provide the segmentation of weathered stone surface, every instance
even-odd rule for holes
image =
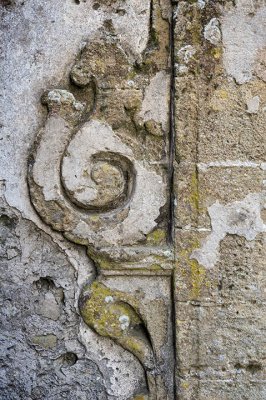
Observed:
[[[106,399],[106,391],[101,373],[96,364],[88,359],[82,343],[78,336],[79,320],[74,308],[76,286],[75,281],[75,271],[67,257],[51,239],[29,221],[25,220],[16,212],[6,205],[2,203],[0,220],[1,282],[1,372],[0,380],[1,399],[58,399],[64,392],[64,398],[69,399],[75,398]]]
[[[180,1],[177,5],[175,35],[175,91],[176,111],[175,115],[176,137],[175,193],[176,199],[175,225],[176,257],[176,296],[177,388],[178,398],[182,400],[221,399],[263,399],[265,395],[265,282],[265,147],[265,92],[263,50],[266,45],[264,23],[265,5],[263,1],[191,2]]]
[[[241,400],[243,393],[243,387],[249,387],[249,395],[259,399],[258,394],[262,388],[265,381],[265,345],[263,311],[264,307],[249,303],[245,304],[232,302],[221,306],[210,304],[203,305],[184,303],[178,309],[180,317],[177,322],[178,336],[178,346],[180,350],[180,375],[183,381],[180,385],[180,391],[183,398],[197,398],[202,399],[206,396],[212,397],[214,386],[224,399],[228,394],[225,388],[228,384],[235,388],[234,395]],[[210,386],[208,390],[207,381]],[[198,385],[195,380],[199,380]]]
[[[233,76],[237,83],[242,84],[247,82],[253,78],[255,74],[257,58],[261,51],[265,46],[266,39],[265,22],[266,14],[265,5],[263,1],[250,2],[246,0],[238,0],[235,7],[225,12],[221,20],[222,22],[223,42],[225,47],[224,58],[224,66],[228,75]]]
[[[16,363],[14,358],[3,367],[7,368],[7,376],[17,375],[25,384],[18,389],[18,398],[54,398],[101,399],[166,398],[173,399],[173,373],[171,304],[169,286],[173,255],[166,244],[168,195],[166,189],[168,180],[166,168],[169,123],[169,30],[170,2],[137,1],[83,2],[70,1],[47,5],[39,2],[20,3],[16,2],[1,5],[2,25],[7,28],[5,41],[6,55],[1,72],[4,81],[3,124],[4,155],[2,169],[3,189],[1,194],[23,224],[28,220],[32,230],[16,233],[18,248],[9,241],[9,234],[4,230],[4,256],[11,261],[12,269],[7,270],[3,280],[8,283],[11,275],[24,295],[28,282],[22,284],[20,275],[25,265],[33,289],[26,295],[17,298],[18,326],[27,325],[27,337],[20,335],[19,327],[14,330],[14,339],[20,343],[16,353],[18,358],[27,346],[31,349],[26,362],[33,364],[26,377],[22,362]],[[165,279],[165,293],[154,300],[154,305],[145,304],[135,322],[140,320],[143,332],[135,346],[149,343],[153,370],[146,372],[150,367],[145,350],[142,358],[132,344],[121,348],[116,331],[111,339],[97,336],[96,331],[104,336],[104,330],[91,329],[82,322],[79,313],[89,323],[82,311],[81,301],[85,293],[86,283],[89,287],[97,274],[83,248],[77,244],[86,245],[98,268],[107,269],[108,281],[115,272],[131,270],[133,286],[143,285],[143,294],[149,289],[142,284],[141,269],[145,270],[155,289],[157,279]],[[130,289],[126,282],[131,280],[125,272],[125,279],[117,299],[118,304]],[[131,325],[124,313],[119,321],[123,334]],[[36,238],[41,236],[51,242],[50,255]],[[3,378],[4,398],[11,398],[8,378]],[[13,260],[19,257],[21,245],[23,254],[21,264],[14,264]],[[50,270],[43,277],[42,270],[50,259]],[[5,315],[9,318],[13,311],[13,298]],[[42,221],[36,214],[29,199],[28,188],[34,205]],[[3,332],[7,337],[12,328],[10,323]],[[14,49],[10,43],[17,40],[21,46]],[[6,167],[11,157],[17,166]],[[27,166],[29,170],[29,189],[26,182]],[[71,279],[66,276],[66,267],[71,271]],[[71,292],[71,298],[67,298],[66,290]],[[161,313],[159,323],[154,317]],[[119,317],[114,309],[114,321]],[[67,281],[67,288],[60,282]],[[35,251],[39,261],[35,263]],[[66,264],[58,260],[62,256]],[[66,238],[77,243],[72,245]],[[26,306],[26,317],[22,312]],[[154,102],[158,94],[159,102]]]
[[[195,258],[201,250],[200,245],[208,240],[210,232],[193,232],[189,231],[183,232],[180,230],[177,234],[177,247],[179,254],[176,263],[176,284],[178,288],[177,299],[181,301],[197,300],[205,302],[220,303],[236,300],[241,301],[246,301],[262,303],[265,301],[265,273],[264,269],[265,249],[265,238],[263,233],[258,234],[254,240],[250,241],[242,237],[235,235],[227,235],[220,243],[215,265],[211,268],[206,268]]]
[[[201,110],[201,118],[199,124],[199,156],[198,160],[201,162],[207,162],[227,160],[252,161],[259,163],[265,161],[265,142],[263,133],[265,122],[265,83],[257,79],[247,83],[240,87],[233,82],[228,78],[216,78],[213,83],[216,89],[209,91],[206,85],[206,92],[202,87],[202,96],[199,101],[199,105]]]
[[[4,32],[0,70],[2,79],[0,192],[1,340],[0,399],[172,400],[261,399],[266,398],[265,373],[265,296],[266,292],[265,247],[265,81],[265,0],[179,0],[99,0],[35,1],[5,0],[0,5],[1,23]]]

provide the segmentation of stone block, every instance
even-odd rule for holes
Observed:
[[[262,380],[266,378],[266,372],[265,355],[266,353],[264,327],[265,303],[260,307],[251,302],[232,302],[220,306],[212,303],[207,303],[179,302],[176,307],[177,319],[177,339],[178,369],[180,376],[188,376],[202,380],[206,379],[211,380],[227,380],[234,379],[238,373],[246,374],[247,381],[252,380]]]
[[[176,300],[181,302],[185,301],[206,299],[209,302],[215,295],[212,285],[213,278],[211,272],[202,265],[192,256],[194,251],[200,247],[200,243],[207,237],[209,232],[193,230],[184,230],[180,229],[175,231],[176,237],[176,251],[175,274],[174,281],[175,279]]]
[[[257,234],[253,241],[249,241],[245,237],[232,234],[227,234],[219,243],[216,249],[212,248],[208,248],[208,258],[204,252],[204,245],[209,242],[211,233],[206,231],[189,231],[185,232],[181,230],[176,232],[177,248],[177,256],[175,274],[175,283],[177,300],[182,301],[195,300],[205,302],[213,302],[218,304],[222,304],[233,301],[248,302],[260,305],[264,303],[266,299],[266,275],[265,234],[261,233]],[[214,259],[214,264],[210,267],[203,264],[204,260],[207,264],[210,259]]]
[[[227,380],[218,380],[214,381],[204,380],[199,380],[191,378],[180,378],[178,382],[178,397],[181,400],[248,400],[252,399],[261,400],[265,399],[265,381],[255,382],[257,381],[246,382],[245,378],[240,378],[236,375],[235,379]]]
[[[199,213],[199,186],[198,173],[197,168],[195,163],[189,163],[181,162],[176,166],[175,173],[174,187],[176,204],[175,221],[175,226],[178,228],[184,228],[197,227],[198,223]]]
[[[179,77],[175,78],[175,122],[176,144],[176,158],[178,162],[196,162],[197,158],[197,146],[198,134],[197,130],[198,124],[198,97],[197,93],[198,89],[197,84],[194,77],[189,76],[185,77]]]
[[[265,173],[263,164],[251,163],[240,165],[238,163],[226,162],[212,163],[180,163],[176,168],[175,181],[176,214],[175,223],[177,228],[210,228],[212,223],[209,208],[216,203],[227,206],[231,204],[236,206],[238,202],[245,201],[250,196],[254,196],[254,205],[256,195],[262,192],[264,188]]]
[[[241,207],[241,203],[238,206],[237,202],[245,202],[248,196],[254,196],[254,205],[256,202],[255,198],[257,194],[261,193],[264,187],[263,182],[265,178],[265,171],[258,165],[254,164],[239,166],[225,162],[224,164],[222,163],[218,166],[208,167],[208,164],[198,164],[198,173],[197,177],[198,181],[197,185],[198,191],[198,196],[197,196],[199,215],[198,220],[199,227],[209,228],[211,226],[212,222],[209,208],[216,203],[230,206],[230,204],[235,207]]]
[[[254,161],[258,163],[265,162],[266,144],[264,137],[266,118],[265,110],[266,100],[265,90],[266,84],[260,80],[256,80],[242,87],[240,87],[233,82],[224,79],[211,87],[209,86],[203,88],[202,96],[199,97],[198,134],[198,158],[199,162],[209,162],[227,160]]]

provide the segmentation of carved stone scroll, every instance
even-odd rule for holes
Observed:
[[[173,252],[167,240],[169,212],[169,128],[170,72],[169,58],[170,2],[157,0],[150,3],[150,36],[141,58],[137,58],[126,48],[108,25],[95,38],[90,38],[82,50],[70,72],[69,87],[47,90],[42,99],[48,110],[47,121],[38,134],[29,159],[28,181],[32,203],[42,219],[55,230],[61,232],[69,240],[87,247],[88,256],[93,260],[97,269],[97,279],[84,287],[79,300],[80,312],[86,324],[101,336],[110,338],[135,356],[140,362],[145,372],[148,389],[135,394],[135,399],[174,400],[174,344],[172,320],[173,315],[171,285],[173,261]]]

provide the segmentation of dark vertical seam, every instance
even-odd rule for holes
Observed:
[[[169,166],[168,170],[170,199],[169,200],[169,209],[168,232],[168,241],[170,245],[173,245],[174,239],[174,182],[174,167],[175,145],[175,67],[174,44],[174,5],[172,5],[171,13],[170,30],[169,34],[170,48],[170,100],[169,131]]]
[[[171,278],[171,292],[172,312],[172,327],[173,347],[173,354],[174,358],[173,369],[173,391],[174,397],[172,397],[176,400],[177,398],[177,386],[176,381],[177,361],[177,353],[176,326],[176,317],[175,296],[175,275],[174,270],[173,270]]]
[[[176,1],[171,1],[171,13],[169,37],[170,59],[170,103],[169,126],[169,166],[168,170],[169,178],[169,210],[168,233],[168,241],[174,252],[174,258],[173,269],[171,279],[171,295],[172,311],[171,309],[172,317],[172,326],[173,348],[174,363],[173,368],[173,395],[174,399],[177,399],[176,371],[177,355],[176,322],[175,292],[175,243],[174,245],[175,237],[175,204],[174,181],[174,171],[175,149],[175,144],[176,140],[175,135],[175,63],[174,42],[175,20],[174,14]]]

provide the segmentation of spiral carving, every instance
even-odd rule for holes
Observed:
[[[146,200],[148,200],[147,206],[154,219],[148,218],[144,228],[148,233],[155,224],[154,220],[159,213],[158,191],[163,191],[163,182],[157,174],[145,168],[141,161],[135,160],[132,150],[117,137],[108,125],[96,120],[90,120],[73,136],[72,131],[65,119],[57,115],[50,115],[45,127],[40,133],[36,148],[32,155],[29,171],[29,182],[32,202],[42,218],[55,229],[63,232],[71,240],[90,246],[99,246],[99,243],[116,244],[134,242],[144,234],[139,228]],[[82,292],[80,299],[80,310],[84,320],[90,327],[103,336],[110,337],[137,357],[145,369],[151,399],[156,399],[155,364],[153,351],[143,328],[143,322],[133,308],[123,300],[127,297],[117,293],[116,304],[112,306],[113,318],[119,327],[123,318],[127,318],[133,325],[109,332],[103,319],[98,320],[98,314],[103,318],[110,312],[106,308],[105,296],[100,298],[109,289],[102,288],[97,281],[90,288],[90,298],[86,294],[86,287]],[[100,323],[103,323],[102,329],[98,328]],[[93,312],[99,308],[99,313]]]
[[[61,167],[61,176],[62,184],[70,200],[78,206],[92,212],[101,213],[113,210],[124,206],[127,201],[131,198],[133,189],[135,184],[135,172],[133,164],[128,158],[119,153],[102,151],[93,154],[94,148],[87,149],[85,157],[77,159],[75,152],[75,143],[71,142],[66,151],[63,157]]]
[[[100,272],[110,272],[110,263],[115,263],[115,272],[132,268],[133,274],[142,263],[152,278],[158,276],[152,272],[158,268],[158,258],[162,266],[165,261],[163,279],[168,280],[171,262],[168,252],[164,248],[157,254],[154,246],[142,251],[136,245],[145,239],[156,227],[161,210],[167,200],[165,178],[159,167],[154,167],[148,158],[143,157],[144,145],[133,138],[132,134],[138,134],[140,107],[139,100],[141,90],[125,89],[131,67],[125,54],[115,42],[101,40],[84,49],[81,58],[72,69],[71,81],[83,91],[92,82],[97,88],[97,96],[110,107],[81,102],[77,100],[73,94],[65,90],[55,89],[44,94],[43,101],[48,107],[48,116],[45,124],[38,134],[29,159],[28,181],[32,203],[43,221],[72,241],[87,246],[88,254],[94,259]],[[168,372],[164,360],[172,355],[164,355],[164,345],[167,350],[171,343],[171,336],[167,330],[170,325],[169,300],[169,293],[162,289],[162,303],[156,298],[149,301],[149,296],[145,297],[145,289],[141,300],[145,302],[144,312],[140,313],[140,304],[121,290],[108,289],[108,274],[99,274],[94,283],[85,286],[81,292],[79,302],[80,312],[86,324],[102,336],[110,338],[137,357],[145,370],[148,392],[143,398],[154,400],[164,398],[168,390],[166,384]],[[162,334],[154,334],[154,339],[147,328],[154,324],[145,318],[145,307],[151,307],[154,312],[164,306],[162,314],[168,316],[162,323]],[[112,110],[117,106],[121,108],[114,115],[108,116],[108,108]],[[125,274],[126,280],[130,282],[130,275]],[[93,110],[92,114],[88,113],[88,109]],[[105,59],[106,53],[110,59]]]
[[[88,245],[107,246],[115,244],[132,244],[141,239],[154,228],[156,219],[165,200],[165,186],[161,177],[144,166],[143,162],[134,158],[133,151],[116,136],[109,125],[97,120],[91,120],[85,123],[73,137],[71,126],[59,115],[50,115],[44,128],[40,133],[36,149],[32,156],[32,160],[29,171],[29,178],[31,197],[35,207],[43,219],[55,229],[64,232],[74,240]]]

